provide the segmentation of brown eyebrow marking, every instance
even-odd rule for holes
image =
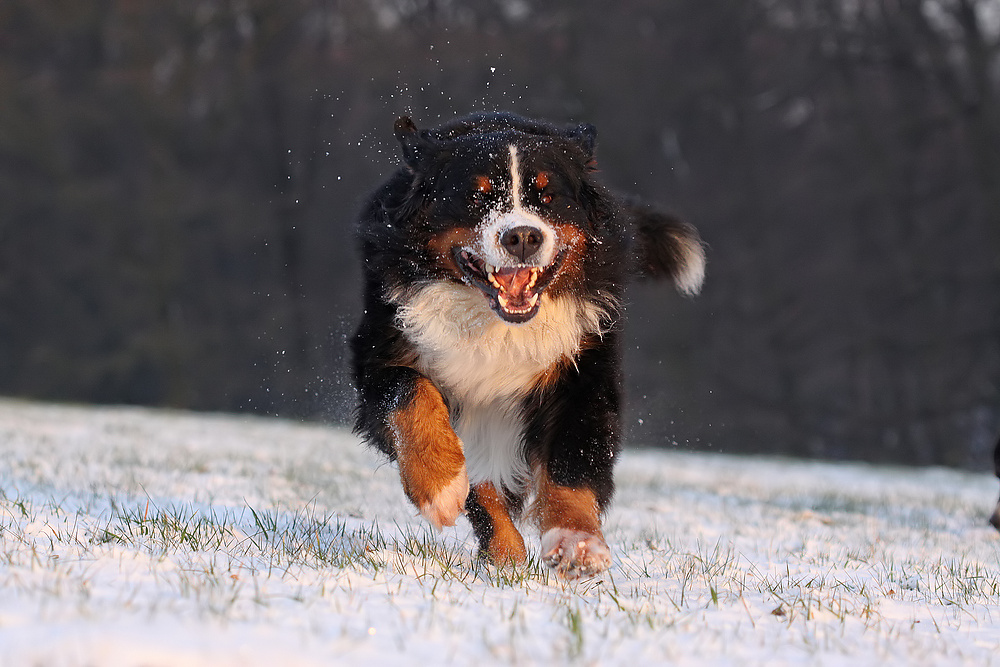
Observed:
[[[545,172],[538,172],[534,180],[534,185],[539,189],[543,189],[548,186],[549,180],[549,175]]]
[[[488,193],[492,191],[493,187],[492,183],[488,177],[483,175],[475,176],[473,180],[476,191],[482,193]]]

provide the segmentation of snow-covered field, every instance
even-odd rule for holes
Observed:
[[[403,496],[395,473],[345,431],[273,420],[171,413],[134,409],[89,409],[0,401],[0,665],[391,665],[488,664],[867,665],[1000,665],[1000,538],[985,522],[995,499],[996,479],[942,469],[912,470],[630,450],[619,464],[619,492],[605,531],[616,557],[612,570],[598,579],[564,585],[535,563],[518,571],[476,565],[468,523],[437,536],[419,521]]]

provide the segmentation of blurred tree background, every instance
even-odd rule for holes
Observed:
[[[0,393],[49,399],[256,412],[347,422],[355,400],[346,371],[345,343],[359,315],[359,269],[351,230],[361,199],[399,163],[390,126],[397,115],[410,112],[424,126],[473,111],[506,109],[563,122],[591,121],[599,128],[599,161],[605,183],[671,207],[698,226],[709,245],[709,275],[702,297],[684,301],[661,286],[637,286],[629,294],[627,439],[635,444],[986,468],[1000,412],[1000,0],[545,0],[89,0],[5,0],[0,6]]]

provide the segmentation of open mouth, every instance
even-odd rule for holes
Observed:
[[[504,320],[513,323],[522,323],[528,321],[538,312],[541,293],[553,280],[564,258],[564,251],[559,252],[553,262],[544,267],[522,265],[507,267],[494,267],[467,249],[463,248],[456,248],[452,251],[456,262],[469,283],[478,288],[486,297],[491,308]]]

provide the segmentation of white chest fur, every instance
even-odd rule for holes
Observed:
[[[525,324],[511,324],[503,321],[489,308],[483,295],[475,288],[448,281],[436,281],[425,284],[395,301],[400,304],[398,323],[403,333],[419,352],[418,370],[426,375],[445,393],[452,405],[453,426],[464,445],[470,482],[492,481],[511,489],[519,489],[530,476],[523,452],[524,417],[520,405],[541,374],[565,358],[572,359],[579,350],[582,338],[588,333],[599,333],[602,310],[596,306],[570,296],[550,297],[543,293],[538,314]]]

